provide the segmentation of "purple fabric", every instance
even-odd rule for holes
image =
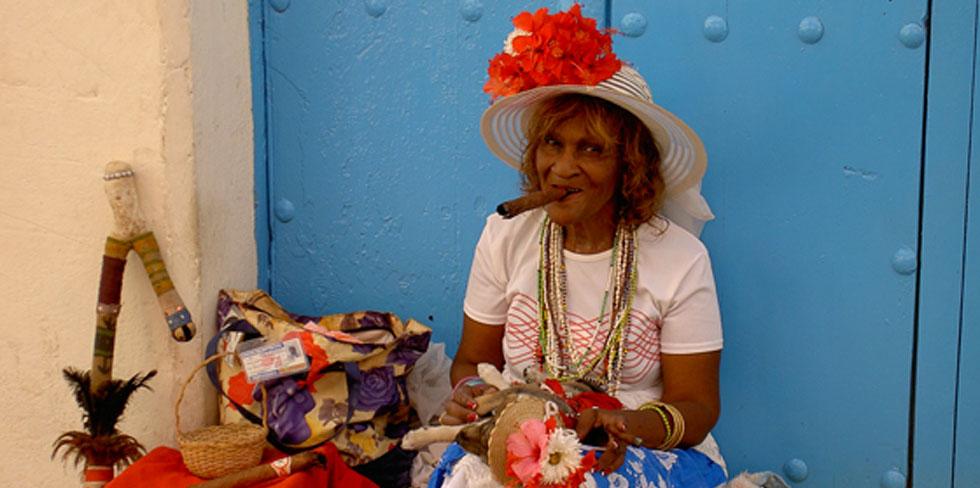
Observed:
[[[398,403],[400,398],[393,370],[390,366],[382,366],[366,371],[362,371],[359,378],[349,378],[350,382],[349,391],[351,406],[357,410],[374,411]]]

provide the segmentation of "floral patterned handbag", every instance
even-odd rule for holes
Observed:
[[[208,345],[207,356],[220,352],[230,332],[242,332],[244,340],[262,337],[271,342],[299,338],[311,367],[307,372],[267,381],[269,441],[278,448],[287,452],[307,449],[329,441],[333,442],[349,465],[357,465],[376,459],[394,447],[398,440],[407,430],[411,414],[405,381],[415,362],[427,350],[431,334],[429,328],[413,320],[403,323],[394,314],[368,311],[313,317],[290,314],[263,291],[222,290],[219,294],[217,316],[221,329]],[[222,392],[222,423],[234,422],[243,417],[253,422],[261,423],[259,402],[261,397],[256,385],[248,383],[245,373],[238,361],[223,361],[209,365],[208,376]]]

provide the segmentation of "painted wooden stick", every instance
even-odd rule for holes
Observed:
[[[179,341],[189,341],[197,331],[189,312],[171,281],[154,235],[148,228],[141,212],[133,171],[128,163],[117,161],[107,163],[105,171],[106,193],[112,208],[115,222],[111,237],[131,244],[139,255],[150,278],[160,306],[173,338]]]
[[[196,329],[189,312],[173,284],[170,278],[155,238],[152,232],[148,232],[135,238],[132,242],[134,250],[138,253],[150,278],[153,287],[173,338],[179,341],[188,341],[194,336]]]
[[[109,236],[120,241],[129,241],[148,230],[146,222],[141,211],[135,180],[135,174],[130,165],[120,161],[112,161],[107,164],[104,171],[105,191],[114,219],[114,226]]]
[[[281,477],[306,469],[314,465],[324,465],[326,461],[323,455],[312,451],[309,451],[286,457],[268,463],[246,469],[242,471],[190,486],[192,488],[240,488]]]
[[[118,240],[110,236],[106,240],[100,281],[98,301],[96,309],[96,330],[93,351],[93,361],[91,371],[90,391],[95,394],[104,383],[112,378],[112,370],[117,319],[120,311],[120,299],[123,273],[126,262],[126,255],[131,248],[130,243]]]
[[[550,188],[548,189],[529,193],[521,197],[503,202],[497,207],[496,211],[506,219],[512,218],[526,211],[541,207],[564,197],[567,193],[565,190]]]

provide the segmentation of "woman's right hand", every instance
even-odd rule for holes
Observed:
[[[495,387],[483,383],[479,383],[475,385],[468,385],[464,383],[457,386],[454,390],[450,399],[445,402],[445,413],[439,418],[442,425],[456,425],[474,422],[478,419],[476,398],[486,394],[498,391]]]

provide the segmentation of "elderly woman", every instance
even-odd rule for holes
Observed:
[[[476,421],[474,398],[493,389],[475,378],[478,363],[494,363],[508,380],[519,380],[530,367],[560,381],[581,381],[620,400],[623,408],[588,408],[578,414],[576,430],[581,438],[598,428],[609,434],[594,469],[585,480],[589,486],[645,486],[716,486],[725,482],[724,464],[710,433],[720,413],[718,375],[722,335],[714,282],[707,251],[697,236],[703,223],[713,217],[700,194],[700,180],[707,164],[698,136],[673,114],[653,103],[647,84],[638,72],[615,58],[608,33],[596,29],[594,20],[581,17],[578,6],[550,16],[546,9],[519,15],[504,51],[491,61],[487,90],[496,98],[481,120],[484,139],[498,157],[521,171],[525,193],[551,195],[551,202],[510,219],[490,215],[477,246],[465,298],[462,338],[452,366],[453,396],[447,404],[443,424]],[[452,469],[463,453],[454,447],[448,451],[429,486],[458,485],[465,474]]]

